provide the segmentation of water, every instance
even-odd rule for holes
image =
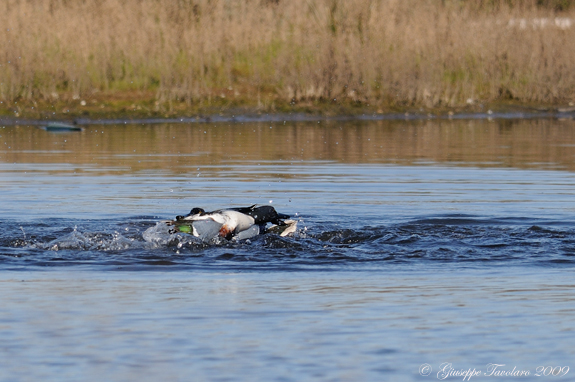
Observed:
[[[295,380],[386,380],[403,381],[439,379],[440,364],[450,362],[455,370],[474,368],[486,374],[490,362],[531,371],[523,380],[536,380],[537,367],[572,367],[574,318],[572,273],[575,263],[575,133],[573,120],[380,121],[346,122],[198,123],[146,125],[89,125],[81,132],[53,133],[31,126],[0,126],[0,334],[0,379],[5,380]],[[142,233],[161,220],[187,213],[193,206],[209,209],[267,203],[299,221],[297,234],[287,238],[265,235],[249,241],[208,245],[181,233],[161,242],[145,241]],[[420,366],[426,362],[433,370],[429,376],[420,376]],[[574,381],[575,369],[560,377],[542,377]],[[509,378],[482,375],[471,379]],[[464,379],[450,374],[446,379]]]

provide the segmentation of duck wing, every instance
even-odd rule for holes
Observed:
[[[283,219],[289,219],[290,216],[285,214],[281,214],[276,211],[274,207],[270,206],[259,206],[261,207],[256,207],[246,214],[252,216],[257,224],[261,224],[272,223],[278,225],[284,225]]]
[[[229,208],[228,210],[236,211],[244,214],[248,214],[254,210],[256,208],[257,204],[254,204],[254,205],[247,207],[241,207]]]

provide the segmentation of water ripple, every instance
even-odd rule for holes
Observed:
[[[263,265],[277,269],[300,267],[322,269],[326,267],[357,267],[367,263],[370,268],[404,264],[427,266],[446,262],[456,264],[498,265],[575,266],[575,231],[568,225],[534,219],[500,219],[469,216],[465,217],[435,216],[398,224],[352,228],[330,223],[308,224],[291,238],[269,234],[241,242],[204,243],[186,234],[171,235],[163,240],[145,241],[142,232],[156,224],[152,218],[138,217],[124,221],[100,220],[79,222],[61,219],[28,222],[0,221],[0,267],[61,266],[88,265],[94,267],[124,267],[128,266],[159,267],[210,267],[221,270],[242,267],[253,269]]]

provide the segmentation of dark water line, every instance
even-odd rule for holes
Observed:
[[[82,118],[52,120],[48,119],[42,120],[4,117],[0,118],[0,125],[11,126],[44,126],[48,123],[72,123],[79,126],[92,125],[162,124],[195,123],[248,123],[271,122],[297,122],[330,121],[344,122],[359,121],[406,121],[429,120],[498,120],[521,119],[554,119],[575,118],[575,111],[569,110],[562,111],[556,109],[547,111],[495,112],[469,113],[460,113],[443,115],[412,113],[402,113],[343,115],[330,116],[299,113],[276,114],[272,113],[235,115],[227,116],[218,114],[202,117],[156,118],[100,118],[96,119]]]

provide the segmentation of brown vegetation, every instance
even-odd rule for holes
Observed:
[[[129,0],[3,0],[0,6],[0,101],[17,114],[21,105],[47,105],[54,103],[88,108],[109,99],[128,98],[123,104],[126,109],[144,107],[152,111],[170,107],[251,106],[269,110],[313,103],[357,105],[386,109],[393,107],[448,107],[499,100],[513,100],[524,103],[575,102],[575,10],[562,0],[513,1],[509,0],[462,1],[450,0]]]

